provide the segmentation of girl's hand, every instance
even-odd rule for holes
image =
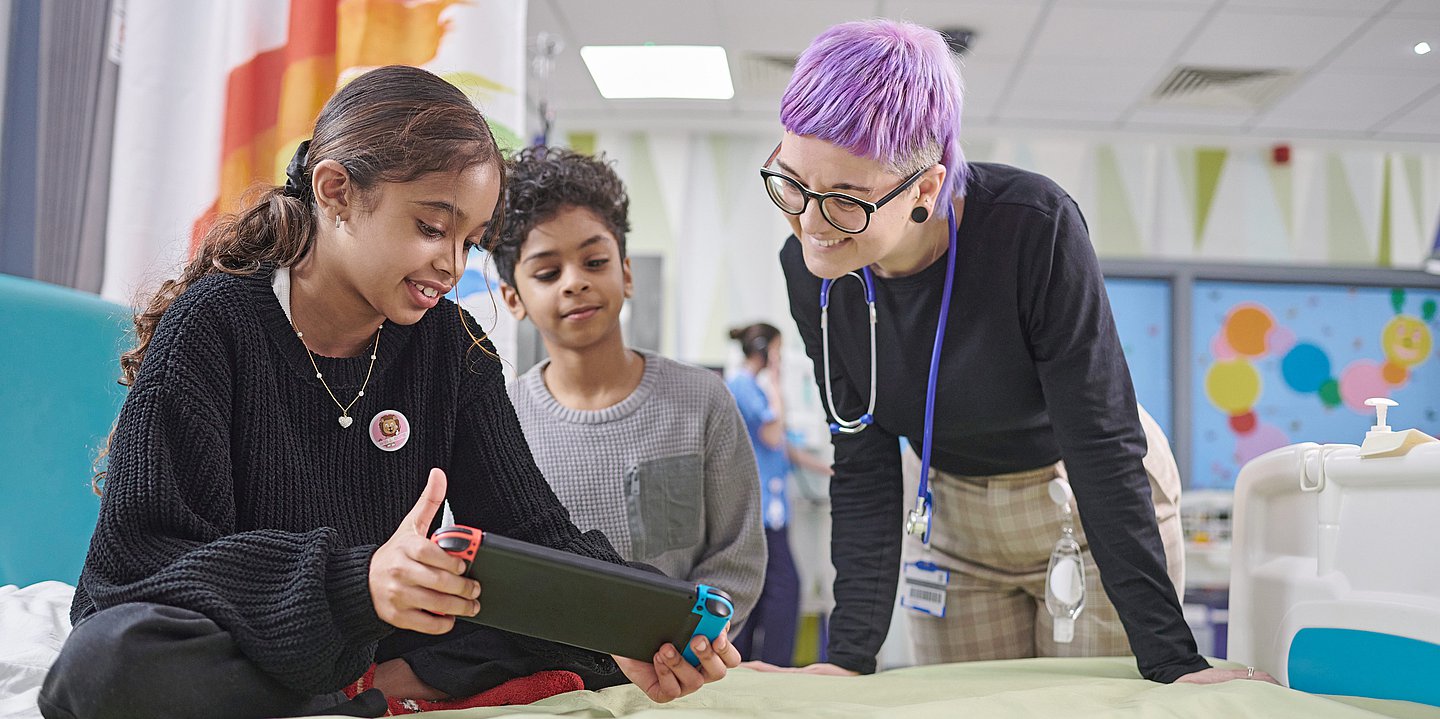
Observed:
[[[393,626],[434,635],[445,634],[453,628],[455,616],[474,616],[481,609],[477,599],[482,591],[479,583],[464,576],[464,561],[445,552],[427,538],[429,528],[444,501],[447,485],[445,473],[438,468],[432,469],[421,497],[389,540],[377,550],[371,560],[369,572],[369,589],[378,617]]]
[[[711,643],[701,636],[691,639],[691,649],[700,660],[699,667],[691,666],[674,646],[667,644],[648,662],[617,656],[613,657],[623,673],[655,702],[664,703],[691,694],[707,683],[723,678],[729,669],[739,666],[741,657],[737,649],[728,641],[728,627]]]

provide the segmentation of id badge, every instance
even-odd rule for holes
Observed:
[[[946,589],[951,573],[927,561],[905,563],[902,573],[902,590],[900,598],[901,606],[916,612],[936,617],[945,617]]]

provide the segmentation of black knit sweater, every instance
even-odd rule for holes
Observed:
[[[326,393],[270,286],[269,272],[248,276],[212,275],[193,284],[164,314],[121,412],[112,443],[99,518],[72,608],[72,622],[124,602],[154,602],[201,612],[231,634],[242,652],[264,670],[295,690],[317,694],[337,690],[357,678],[371,663],[377,641],[393,630],[374,611],[368,585],[370,556],[391,536],[421,493],[432,466],[448,472],[448,497],[457,521],[512,537],[614,562],[622,561],[602,534],[579,532],[535,466],[507,395],[498,360],[473,345],[455,305],[444,299],[413,326],[383,325],[372,376],[345,429],[338,424],[339,409]],[[359,389],[371,360],[367,353],[351,359],[316,358],[330,388],[346,403]],[[400,451],[382,451],[368,439],[368,423],[380,410],[398,410],[409,419],[412,435]]]

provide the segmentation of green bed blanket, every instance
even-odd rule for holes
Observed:
[[[1217,719],[1289,717],[1351,719],[1390,717],[1402,719],[1440,719],[1440,708],[1408,702],[1310,695],[1255,681],[1236,681],[1214,686],[1162,685],[1140,679],[1132,658],[1089,658],[1081,659],[1029,659],[914,667],[862,677],[826,677],[733,670],[728,677],[676,702],[657,706],[631,685],[595,692],[570,692],[529,705],[426,713],[432,719],[478,719],[488,717],[661,717],[668,719],[728,717],[823,717],[829,719],[872,717],[934,718],[1035,717],[1078,719],[1085,717],[1151,717]]]

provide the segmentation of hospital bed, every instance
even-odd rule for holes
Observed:
[[[1032,659],[916,667],[861,677],[828,677],[760,673],[742,669],[686,698],[657,707],[631,685],[595,692],[572,692],[522,707],[504,707],[430,713],[436,719],[479,719],[483,717],[665,717],[669,719],[724,717],[822,717],[836,719],[889,716],[907,718],[1052,717],[1070,719],[1094,717],[1170,717],[1204,719],[1303,717],[1307,719],[1440,718],[1440,709],[1408,702],[1311,695],[1259,682],[1238,681],[1216,686],[1161,685],[1139,679],[1132,659],[1118,658]]]

